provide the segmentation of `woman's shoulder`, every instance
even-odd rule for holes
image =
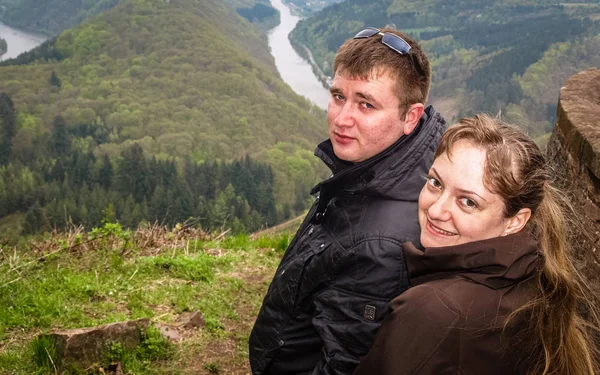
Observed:
[[[438,280],[422,284],[412,287],[394,299],[391,303],[392,311],[400,316],[409,317],[414,313],[421,319],[426,319],[429,321],[445,321],[451,324],[461,313],[461,307],[452,295],[453,285],[461,286],[462,282],[459,278],[452,278],[443,283],[439,283]]]
[[[516,284],[512,288],[500,289],[492,289],[485,285],[474,282],[459,275],[427,282],[411,288],[392,301],[391,306],[393,310],[400,309],[407,313],[414,312],[434,317],[438,319],[443,316],[451,316],[456,318],[455,325],[462,328],[471,327],[485,327],[507,316],[513,311],[522,305],[523,301],[527,300],[532,291],[527,281]],[[418,308],[412,307],[417,303]]]

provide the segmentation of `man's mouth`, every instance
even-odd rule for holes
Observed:
[[[334,133],[335,141],[339,143],[348,143],[354,140],[354,138],[352,137],[347,136],[339,134],[340,133]]]

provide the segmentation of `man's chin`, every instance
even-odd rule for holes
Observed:
[[[337,147],[335,143],[333,143],[333,147],[334,153],[338,159],[348,162],[355,163],[357,158],[356,157],[352,152],[347,152],[350,150],[348,150],[343,147],[338,146]]]

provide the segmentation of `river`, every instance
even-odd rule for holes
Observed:
[[[272,6],[280,12],[280,24],[268,32],[268,40],[272,55],[274,56],[276,66],[283,80],[297,93],[306,97],[321,108],[326,109],[329,101],[330,94],[323,86],[316,77],[309,63],[299,56],[290,43],[288,36],[300,19],[299,17],[292,15],[290,9],[279,0],[271,0]]]
[[[330,97],[329,93],[316,78],[309,63],[299,56],[290,43],[288,37],[300,18],[291,14],[290,9],[279,0],[271,0],[272,4],[280,13],[281,23],[268,32],[268,40],[271,52],[274,57],[276,66],[283,80],[297,93],[306,97],[321,108],[326,109]],[[45,35],[16,29],[0,22],[0,37],[7,41],[8,51],[0,57],[0,61],[16,57],[20,54],[34,48],[49,38]]]
[[[13,28],[0,22],[0,38],[7,40],[7,51],[4,55],[0,56],[0,61],[16,57],[20,54],[34,48],[48,39],[48,37],[42,34],[25,31]]]

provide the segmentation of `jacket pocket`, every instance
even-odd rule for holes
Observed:
[[[308,300],[325,280],[328,274],[325,262],[321,261],[315,261],[331,246],[332,242],[310,243],[305,251],[301,253],[294,259],[286,264],[283,268],[279,270],[280,294],[282,300],[287,307],[293,311],[299,312],[308,309],[311,305]]]

